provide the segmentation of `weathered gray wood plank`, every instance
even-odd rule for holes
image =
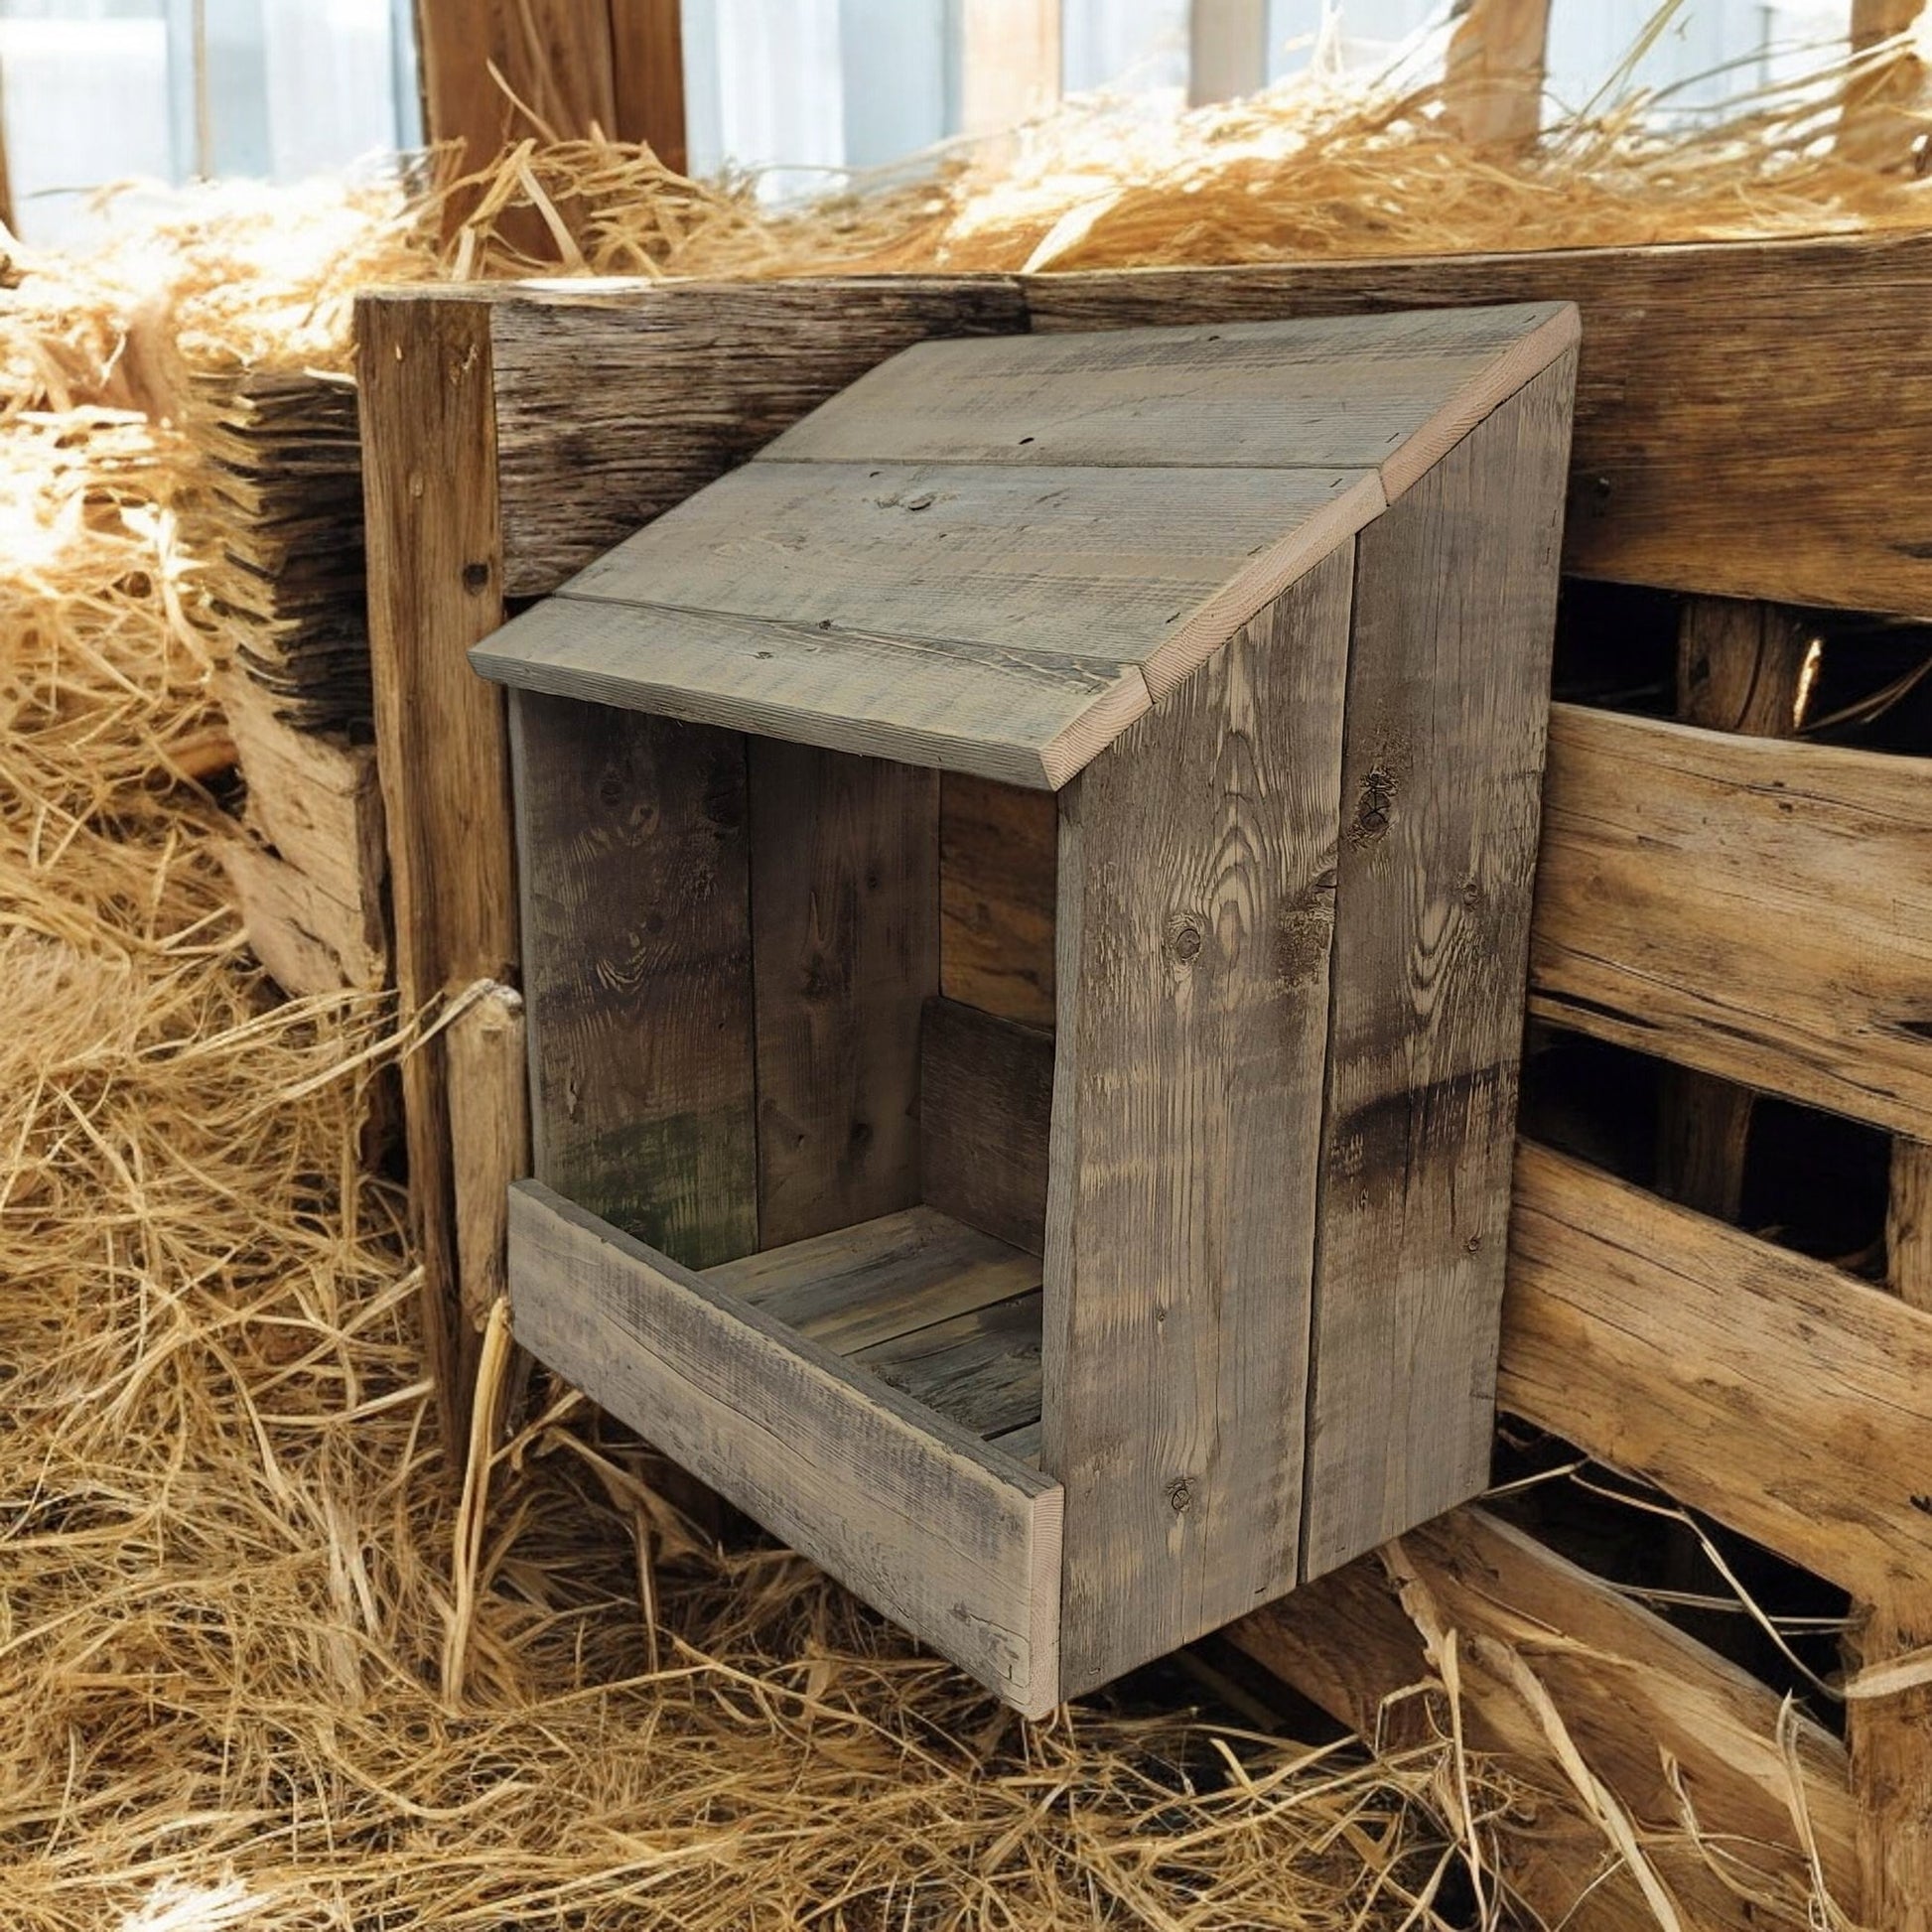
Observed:
[[[744,1253],[758,1245],[746,743],[735,733],[520,691],[511,706],[534,1163],[538,1179],[688,1266],[703,1267]]]
[[[1537,840],[1574,360],[1567,356],[1487,418],[1359,540],[1348,706],[1316,1269],[1303,1576],[1314,1577],[1481,1490],[1487,1479],[1534,860]]]
[[[560,595],[533,605],[470,653],[477,670],[507,685],[641,710],[859,755],[879,755],[1037,789],[1056,786],[1150,704],[1145,678],[1135,665],[1076,652],[1018,652],[964,640],[910,638],[645,604],[604,603]]]
[[[1156,467],[1178,464],[1270,468],[1330,465],[1381,471],[1388,495],[1395,496],[1483,416],[1577,340],[1577,313],[1563,302],[1493,308],[1421,310],[1395,315],[1003,337],[914,346],[870,372],[761,450],[759,461]]]
[[[1030,1715],[1043,1715],[1057,1700],[1058,1546],[1061,1496],[1058,1486],[894,1389],[532,1181],[511,1190],[509,1274],[517,1338],[599,1403],[882,1610]]]
[[[1041,1406],[1040,1362],[1042,1319],[1041,1294],[1037,1292],[969,1311],[860,1350],[855,1358],[879,1377],[982,1438],[995,1438],[1039,1421]]]
[[[1035,1254],[1043,1253],[1053,1076],[1053,1040],[1050,1032],[1004,1021],[944,999],[927,1003],[922,1042],[921,1173],[925,1200],[957,1219]]]
[[[949,771],[941,785],[941,991],[949,999],[1016,1022],[1050,1028],[1055,1016],[1053,955],[1057,868],[1057,812],[1053,799],[1040,793]]]
[[[706,1280],[843,1355],[1036,1290],[1042,1278],[1038,1259],[923,1205],[706,1270]]]
[[[773,1248],[909,1207],[919,1200],[918,1081],[921,1009],[938,983],[937,773],[916,767],[759,738],[751,743],[752,937],[756,998],[759,1246]]]
[[[1304,578],[1100,759],[1062,798],[1057,1053],[1048,1209],[1042,1464],[1067,1492],[1062,1671],[1072,1694],[1223,1623],[1294,1584],[1300,1527],[1303,1416],[1353,547]]]

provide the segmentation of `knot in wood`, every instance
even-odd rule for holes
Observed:
[[[1171,1508],[1177,1514],[1185,1512],[1192,1504],[1194,1497],[1192,1485],[1186,1477],[1177,1477],[1168,1485],[1166,1495]]]
[[[1180,965],[1191,965],[1200,954],[1204,940],[1203,930],[1199,921],[1189,914],[1175,913],[1168,919],[1165,931],[1165,945],[1169,956]]]

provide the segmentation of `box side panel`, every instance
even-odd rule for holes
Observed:
[[[940,883],[941,924],[941,991],[948,1000],[1015,1022],[1050,1028],[1055,1020],[1054,938],[1057,874],[1057,810],[1052,794],[949,771],[941,778]]]
[[[1087,769],[1062,798],[1056,1060],[1046,1242],[1042,1467],[1066,1487],[1063,1685],[1074,1694],[1233,1618],[1294,1584],[1300,1523],[1306,1367],[1352,560],[1348,547],[1290,589]]]
[[[510,695],[535,1171],[539,1179],[688,1266],[706,1267],[752,1251],[758,1244],[746,743],[738,734],[527,691]]]
[[[1487,1481],[1526,971],[1575,362],[1567,355],[1491,414],[1360,538],[1342,780],[1329,1089],[1324,1123],[1303,1575],[1315,1576],[1477,1493]]]
[[[752,926],[757,1025],[759,1245],[770,1249],[910,1207],[920,1199],[918,1102],[921,1010],[938,985],[938,774],[930,769],[759,738],[750,742],[752,828]]]
[[[517,1338],[596,1400],[877,1607],[1030,1715],[1043,1715],[1056,1701],[1059,1488],[916,1403],[532,1182],[511,1189],[509,1270]]]

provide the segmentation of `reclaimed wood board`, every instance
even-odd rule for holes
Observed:
[[[559,596],[534,605],[505,632],[471,652],[476,669],[510,686],[639,709],[860,756],[881,756],[1028,787],[1051,789],[1149,706],[1148,687],[1138,667],[1112,657],[1045,651],[1024,653],[948,639],[921,640],[646,604],[602,603]]]
[[[1932,882],[1923,858],[1932,835],[1932,759],[1753,738],[1569,706],[1555,706],[1532,954],[1532,1010],[1541,1018],[1743,1084],[1918,1137],[1932,1137]]]
[[[1019,1023],[1049,1028],[1055,1020],[1054,941],[1057,884],[1057,810],[1051,795],[950,771],[942,779],[940,837],[941,992],[947,999]]]
[[[705,1271],[707,1280],[841,1355],[851,1355],[924,1327],[1037,1291],[1041,1279],[1038,1259],[965,1225],[925,1204],[779,1248],[762,1251]]]
[[[750,743],[751,940],[756,1000],[758,1246],[772,1248],[912,1206],[920,1199],[918,1106],[921,1013],[938,984],[937,774],[930,770],[759,738]],[[739,1049],[735,1035],[716,1042],[727,1057]]]
[[[534,1173],[545,1184],[687,1266],[704,1268],[759,1245],[754,1066],[750,852],[745,740],[705,727],[519,691],[512,712]]]
[[[943,999],[927,1003],[921,1048],[921,1174],[925,1201],[964,1222],[1035,1254],[1043,1254],[1054,1062],[1053,1037],[1047,1030],[1017,1025]]]
[[[1309,574],[1091,766],[1061,799],[1059,997],[1048,1209],[1042,1463],[1067,1489],[1062,1667],[1069,1696],[1224,1622],[1296,1581],[1302,1488],[1303,1413],[1329,972],[1343,698],[1354,557],[1344,550]]]
[[[1577,341],[1577,312],[1566,302],[1539,305],[1278,323],[1108,330],[1043,340],[1029,336],[918,345],[872,371],[761,450],[760,461],[1022,467],[1107,466],[1133,470],[1207,462],[1232,468],[1376,470],[1392,500],[1479,420]]]
[[[1476,1493],[1487,1483],[1528,941],[1574,368],[1567,356],[1494,412],[1359,539],[1347,705],[1313,1308],[1303,1576],[1316,1576]]]
[[[1696,592],[1932,618],[1932,544],[1919,487],[1932,438],[1932,353],[1921,322],[1932,279],[1932,236],[1901,232],[1852,236],[1198,269],[1145,269],[1022,277],[1033,330],[1203,324],[1556,299],[1576,302],[1584,319],[1566,539],[1565,569],[1579,575]],[[1821,450],[1857,450],[1858,462],[1821,471]]]
[[[539,1357],[768,1529],[1032,1716],[1043,1716],[1058,1701],[1055,1653],[1061,1493],[1057,1484],[841,1358],[533,1181],[512,1189],[510,1215],[512,1301],[518,1337]]]
[[[928,338],[1021,330],[1027,325],[1016,282],[1009,277],[855,276],[744,283],[620,284],[601,291],[508,288],[487,309],[507,591],[512,596],[542,595],[633,531],[746,459],[812,408],[899,349]]]

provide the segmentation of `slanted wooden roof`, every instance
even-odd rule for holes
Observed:
[[[1386,508],[1481,419],[1577,341],[1575,307],[1544,304],[1248,324],[942,341],[911,347],[860,379],[736,470],[643,528],[473,650],[479,670],[508,684],[1056,789],[1285,588]]]

